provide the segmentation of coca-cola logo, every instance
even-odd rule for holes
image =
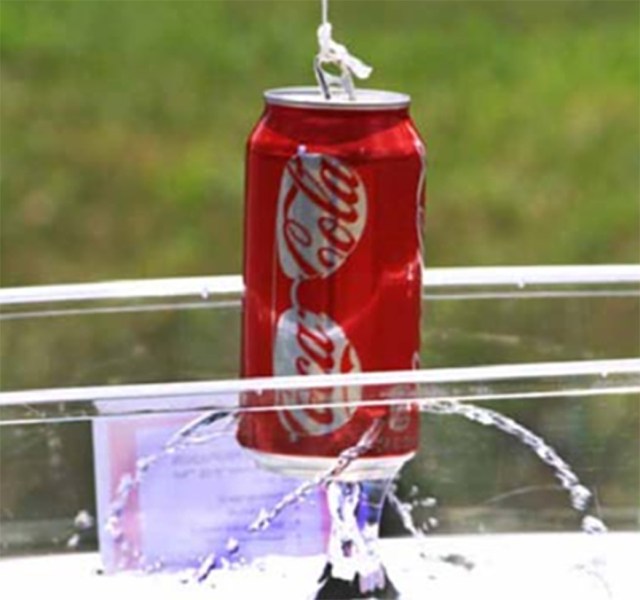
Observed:
[[[357,172],[336,158],[318,154],[300,152],[289,160],[284,170],[281,182],[278,203],[277,224],[278,251],[282,268],[286,275],[293,279],[323,278],[338,270],[355,249],[362,235],[366,218],[367,207],[365,188]]]
[[[362,236],[367,216],[367,201],[364,185],[358,173],[338,159],[320,154],[307,153],[302,147],[285,165],[280,185],[276,223],[279,262],[284,274],[292,280],[291,295],[293,307],[284,311],[277,321],[273,353],[273,373],[280,376],[360,372],[361,368],[357,353],[344,331],[329,315],[305,310],[299,303],[298,288],[310,280],[325,278],[337,271],[354,251]],[[350,420],[359,396],[356,388],[325,388],[292,392],[284,391],[278,394],[279,403],[292,408],[278,412],[281,423],[294,439],[302,435],[321,436],[338,429]]]
[[[277,326],[274,350],[274,375],[293,375],[324,374],[359,372],[361,368],[357,353],[340,326],[325,314],[317,314],[297,307],[285,311],[280,317]],[[357,389],[341,388],[337,397],[335,388],[280,392],[278,396],[279,403],[298,407],[278,413],[282,424],[294,438],[300,435],[325,435],[337,429],[349,421],[355,409],[353,405],[359,398]],[[316,408],[312,405],[325,403],[332,405]]]

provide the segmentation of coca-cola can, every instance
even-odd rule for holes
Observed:
[[[424,145],[409,115],[410,97],[400,93],[359,89],[355,101],[339,94],[327,100],[317,88],[283,88],[265,92],[265,111],[249,138],[247,149],[244,255],[244,296],[241,369],[244,377],[350,373],[413,369],[419,362],[423,222],[426,157]],[[288,475],[310,477],[328,469],[342,451],[356,444],[377,418],[384,422],[378,439],[342,476],[353,479],[391,477],[417,449],[419,416],[415,404],[369,402],[373,393],[363,394],[360,386],[348,386],[248,394],[241,400],[245,408],[239,422],[238,439],[266,467]],[[259,410],[272,404],[274,410]]]

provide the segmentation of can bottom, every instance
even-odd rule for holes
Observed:
[[[285,476],[307,479],[312,479],[329,472],[336,464],[336,457],[320,457],[298,456],[263,452],[245,448],[260,467]],[[404,464],[414,456],[415,452],[404,453],[406,454],[381,457],[360,458],[352,462],[336,479],[343,481],[361,481],[393,478]]]

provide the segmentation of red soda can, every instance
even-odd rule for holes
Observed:
[[[241,360],[243,377],[346,373],[413,369],[419,361],[422,255],[422,226],[424,206],[426,156],[424,146],[409,116],[409,97],[398,93],[359,89],[355,101],[339,95],[326,100],[318,88],[280,88],[265,92],[266,109],[248,140],[245,209],[244,276],[245,289]],[[373,479],[393,476],[418,447],[418,409],[412,404],[372,405],[361,399],[359,387],[280,392],[268,398],[249,393],[242,401],[245,408],[277,404],[279,410],[242,412],[237,439],[266,467],[288,475],[311,476],[330,468],[341,451],[355,445],[377,417],[384,416],[383,430],[372,447],[345,472],[345,479]]]

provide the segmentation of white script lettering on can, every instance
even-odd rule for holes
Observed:
[[[281,265],[286,275],[294,279],[324,278],[339,269],[354,250],[361,238],[366,220],[367,202],[364,186],[357,172],[336,158],[318,154],[299,153],[289,160],[284,170],[281,182],[278,203],[277,226],[278,248]]]
[[[361,368],[357,354],[341,327],[325,314],[317,314],[297,307],[284,312],[278,320],[274,352],[274,374],[284,376],[359,372]],[[278,413],[281,422],[293,437],[304,435],[324,435],[337,429],[349,421],[355,409],[354,403],[359,399],[358,389],[340,388],[338,394],[334,388],[319,388],[297,391],[283,391],[278,394],[278,403],[292,407],[291,411],[282,411]],[[323,404],[331,404],[326,406],[314,407]]]

